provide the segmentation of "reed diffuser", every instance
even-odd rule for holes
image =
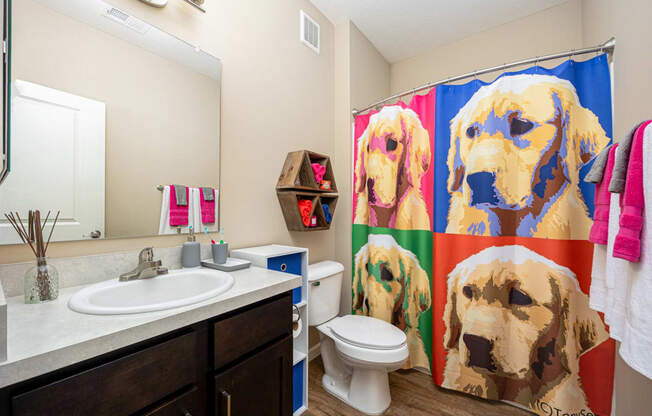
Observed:
[[[54,266],[48,264],[46,258],[47,249],[55,227],[59,217],[60,211],[58,211],[54,220],[46,242],[42,234],[50,216],[50,212],[46,215],[45,220],[41,222],[40,210],[32,211],[30,209],[28,215],[26,228],[18,212],[6,214],[4,215],[16,231],[24,244],[28,245],[36,257],[36,265],[27,270],[25,274],[24,287],[25,303],[38,303],[53,300],[58,297],[58,272]]]

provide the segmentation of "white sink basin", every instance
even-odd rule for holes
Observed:
[[[106,281],[83,288],[74,294],[70,299],[68,303],[69,308],[77,312],[102,315],[129,314],[164,310],[200,302],[228,291],[233,285],[234,281],[231,275],[223,271],[200,269],[177,270],[153,278],[123,282],[116,279]]]

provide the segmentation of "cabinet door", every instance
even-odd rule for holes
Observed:
[[[215,416],[288,416],[292,414],[292,338],[288,336],[247,359],[246,360],[215,376]]]

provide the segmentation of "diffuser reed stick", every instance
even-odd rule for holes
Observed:
[[[57,213],[46,241],[44,238],[43,232],[50,216],[51,212],[49,210],[44,222],[41,221],[41,215],[39,210],[34,211],[30,210],[27,218],[28,222],[26,227],[18,212],[12,212],[4,215],[17,233],[24,244],[28,245],[37,259],[37,267],[27,271],[25,278],[25,302],[30,303],[56,299],[58,295],[58,274],[55,268],[47,264],[46,257],[47,249],[60,214],[60,210]]]

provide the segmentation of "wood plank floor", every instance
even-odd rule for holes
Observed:
[[[435,386],[430,376],[414,370],[402,370],[390,373],[389,377],[392,402],[389,409],[385,412],[386,416],[504,416],[515,415],[519,416],[530,415],[530,413],[500,402],[492,402],[475,398],[467,395],[439,388]],[[323,373],[323,365],[320,357],[310,362],[309,371],[309,410],[303,415],[310,416],[366,416],[362,413],[353,409],[331,395],[323,389],[321,380]]]

